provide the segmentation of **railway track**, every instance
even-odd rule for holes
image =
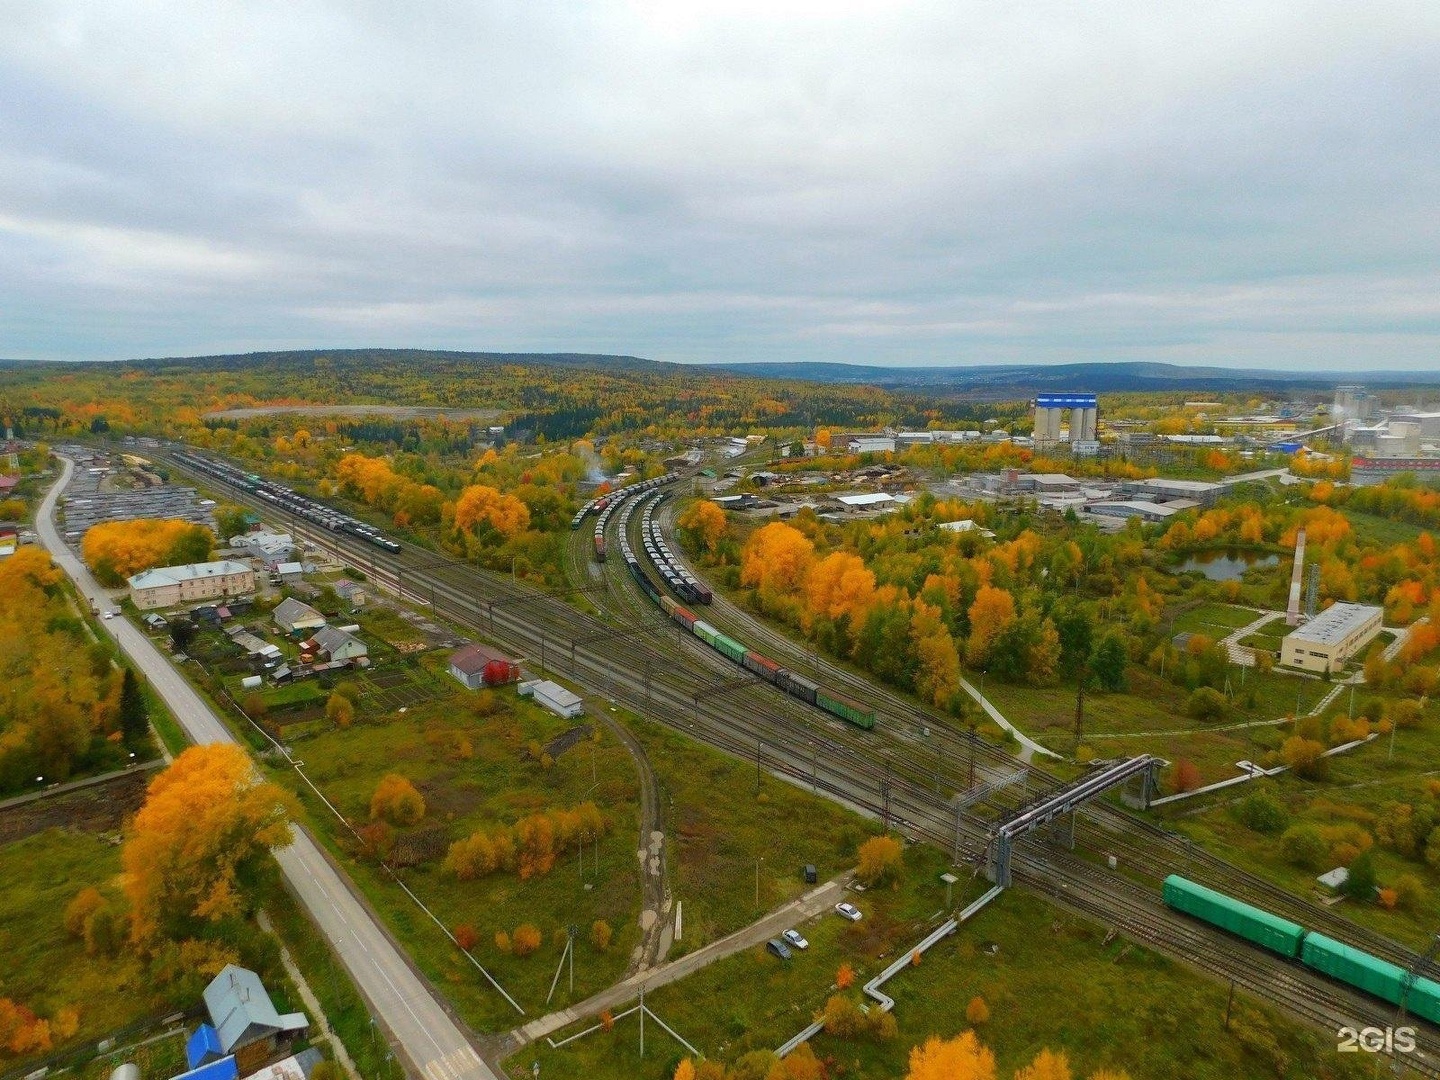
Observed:
[[[1189,842],[1186,838],[1104,801],[1090,804],[1080,814],[1091,835],[1104,842],[1102,850],[1124,857],[1130,865],[1149,873],[1157,883],[1170,873],[1183,872],[1199,881],[1409,969],[1421,958],[1417,953],[1394,940],[1351,921],[1333,910],[1299,897],[1263,877],[1240,868]],[[707,620],[813,679],[844,686],[845,691],[899,725],[890,735],[920,750],[928,739],[917,735],[920,726],[929,727],[932,739],[952,755],[969,752],[968,736],[955,728],[953,720],[859,676],[840,665],[815,653],[716,592]],[[1003,749],[982,741],[975,751],[991,767],[1013,767],[1013,759]],[[1032,764],[1029,771],[1039,787],[1059,786],[1060,778]],[[677,504],[667,504],[660,523],[672,533]]]
[[[766,771],[893,822],[912,838],[933,841],[962,860],[975,861],[985,842],[986,823],[951,808],[943,790],[962,791],[949,770],[911,767],[886,755],[875,737],[805,714],[811,711],[757,680],[717,700],[710,668],[696,669],[695,656],[662,631],[655,640],[616,632],[616,628],[506,577],[460,564],[445,564],[430,552],[407,546],[406,557],[391,561],[341,537],[295,523],[296,531],[358,565],[383,586],[433,606],[436,613],[486,633],[512,651],[565,674],[590,691],[604,695],[756,765],[757,776]],[[1158,890],[1149,894],[1123,877],[1098,869],[1069,852],[1056,852],[1028,839],[1017,848],[1014,865],[1017,879],[1179,960],[1200,966],[1331,1030],[1358,1019],[1373,1025],[1393,1021],[1393,1012],[1336,984],[1302,981],[1303,991],[1285,992],[1273,972],[1263,977],[1257,972],[1290,966],[1218,933],[1211,942],[1192,922],[1158,905]],[[1435,1030],[1420,1022],[1420,1052],[1405,1059],[1424,1076],[1440,1076],[1429,1064],[1440,1050]],[[407,563],[441,562],[410,571]]]

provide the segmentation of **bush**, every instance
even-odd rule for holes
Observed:
[[[457,946],[467,952],[473,949],[479,940],[479,934],[471,924],[461,924],[454,929],[454,936]]]
[[[987,1004],[982,996],[977,995],[971,998],[967,1005],[965,1013],[967,1022],[973,1027],[987,1022],[990,1017],[990,1011]]]
[[[527,956],[535,952],[540,946],[544,938],[538,927],[527,923],[516,928],[512,937],[512,950],[515,955],[521,957]]]
[[[1393,891],[1396,896],[1396,903],[1402,910],[1413,911],[1420,909],[1426,900],[1426,892],[1424,884],[1418,876],[1412,873],[1406,873],[1399,876],[1394,882]]]
[[[1289,821],[1289,815],[1284,805],[1272,796],[1262,793],[1255,793],[1242,800],[1236,805],[1235,812],[1237,817],[1245,826],[1253,831],[1267,835],[1279,834],[1287,828]]]
[[[1219,691],[1207,686],[1201,686],[1192,692],[1186,706],[1187,714],[1196,719],[1207,722],[1222,719],[1229,713],[1229,705],[1225,698]]]
[[[866,1023],[865,1015],[851,998],[842,994],[835,994],[828,999],[819,1019],[823,1024],[826,1033],[840,1039],[853,1039],[864,1030]]]
[[[509,934],[503,931],[497,931],[494,936],[494,940],[497,950],[503,953],[510,953],[512,949],[512,943]]]
[[[606,920],[596,920],[592,926],[590,940],[593,947],[600,952],[606,952],[613,938],[613,930]]]
[[[1402,729],[1411,728],[1419,726],[1423,715],[1423,709],[1419,702],[1411,699],[1407,699],[1396,702],[1391,709],[1391,718],[1395,725]]]
[[[1282,855],[1287,861],[1303,869],[1314,871],[1324,870],[1329,854],[1329,845],[1317,826],[1310,824],[1297,824],[1285,830],[1280,840]]]
[[[92,886],[81,890],[67,906],[64,917],[64,924],[68,933],[78,939],[84,936],[86,924],[94,913],[106,906],[106,901],[100,892]]]
[[[1324,745],[1318,741],[1297,735],[1286,739],[1281,748],[1281,760],[1299,776],[1310,779],[1322,779],[1328,771],[1328,759],[1323,756],[1325,749]]]
[[[1176,762],[1173,771],[1173,783],[1175,791],[1179,793],[1193,791],[1201,787],[1201,776],[1197,765],[1189,759],[1181,759]]]

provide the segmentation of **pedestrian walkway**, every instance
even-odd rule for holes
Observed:
[[[1022,762],[1030,763],[1037,753],[1062,761],[1064,756],[1038,743],[1022,732],[1000,713],[998,709],[971,684],[961,676],[960,687],[975,700],[992,720],[1015,737],[1022,748],[1018,756]]]
[[[1254,650],[1250,647],[1241,645],[1240,642],[1246,637],[1259,632],[1265,625],[1283,616],[1283,613],[1276,611],[1267,611],[1249,624],[1233,631],[1220,640],[1225,648],[1231,662],[1242,666],[1253,667],[1256,663]]]
[[[651,990],[683,978],[717,961],[776,937],[784,930],[831,909],[844,895],[843,880],[833,879],[745,927],[698,950],[657,967],[637,973],[575,1005],[540,1018],[513,1031],[507,1037],[507,1053],[562,1029],[579,1020],[616,1007],[637,996],[643,988]]]

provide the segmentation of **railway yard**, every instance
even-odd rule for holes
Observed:
[[[948,855],[961,875],[980,875],[996,824],[1076,779],[1074,769],[1022,766],[1009,750],[820,656],[709,590],[668,541],[685,477],[672,474],[611,494],[593,531],[584,510],[573,522],[566,555],[572,591],[552,596],[524,583],[406,543],[377,544],[372,535],[334,530],[286,505],[234,486],[224,490],[226,499],[279,518],[295,532],[363,570],[372,581],[498,643],[544,675],[565,679],[581,692],[661,722],[770,774],[861,811],[913,841],[930,843]],[[1167,907],[1160,896],[1164,879],[1176,873],[1410,972],[1422,963],[1417,952],[1220,859],[1107,799],[1096,799],[1052,829],[1032,831],[1017,840],[1011,864],[1013,883],[1329,1031],[1415,1023],[1396,1007]],[[1440,1076],[1440,1031],[1417,1022],[1416,1048],[1403,1062],[1416,1075]],[[226,482],[222,473],[197,470],[193,460],[164,454],[168,465],[197,479]]]

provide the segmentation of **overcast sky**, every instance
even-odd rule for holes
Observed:
[[[807,360],[924,365],[1145,359],[1256,368],[1440,368],[1440,3],[1273,0],[886,3],[837,0],[689,0],[685,2],[312,0],[58,3],[0,3],[0,357],[95,359],[352,345],[626,353],[677,361]]]

